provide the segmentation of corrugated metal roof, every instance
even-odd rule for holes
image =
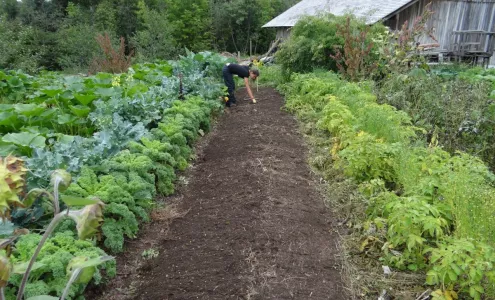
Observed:
[[[262,27],[293,27],[302,16],[309,15],[313,16],[322,13],[331,13],[335,15],[343,15],[350,12],[359,17],[366,17],[369,24],[374,23],[386,17],[392,13],[409,4],[418,1],[416,0],[303,0],[269,22]]]

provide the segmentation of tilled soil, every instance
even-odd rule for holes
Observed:
[[[178,195],[172,199],[175,209],[158,211],[153,221],[140,232],[141,239],[128,242],[126,253],[118,258],[119,276],[102,290],[92,292],[91,299],[302,299],[347,299],[341,286],[340,268],[336,256],[338,239],[332,227],[333,219],[331,213],[327,210],[306,162],[307,149],[294,118],[281,110],[284,99],[272,88],[261,88],[256,94],[259,103],[253,105],[244,100],[245,90],[238,91],[238,104],[221,117],[215,131],[206,138],[195,165],[189,171],[185,183]],[[155,249],[158,257],[146,259],[141,255],[144,249]]]

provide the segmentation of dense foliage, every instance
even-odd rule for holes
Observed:
[[[360,221],[363,242],[360,249],[369,253],[381,251],[381,259],[386,265],[402,270],[427,272],[426,284],[441,287],[432,295],[440,299],[450,299],[451,294],[479,299],[482,294],[493,297],[495,280],[494,233],[493,203],[495,176],[479,159],[464,153],[450,154],[440,148],[435,140],[425,146],[421,137],[425,129],[414,126],[408,114],[386,104],[379,104],[370,83],[357,84],[345,82],[334,73],[314,73],[294,76],[292,81],[281,87],[287,96],[287,108],[294,113],[315,132],[326,135],[331,147],[331,155],[334,165],[359,184],[363,203],[367,207],[365,219]]]
[[[139,223],[149,221],[149,214],[154,205],[155,196],[173,194],[177,170],[184,170],[192,156],[193,142],[210,129],[210,118],[222,108],[219,98],[225,91],[220,79],[221,68],[229,60],[212,52],[189,53],[177,61],[140,64],[132,66],[127,73],[117,74],[99,73],[91,77],[65,76],[58,73],[46,73],[33,77],[19,71],[2,72],[0,82],[1,113],[5,119],[1,122],[0,156],[14,154],[22,159],[26,164],[16,168],[22,160],[7,158],[4,165],[5,184],[11,183],[0,199],[0,212],[8,216],[10,221],[0,223],[0,234],[22,228],[34,230],[51,227],[59,212],[51,203],[54,197],[39,189],[53,187],[53,179],[49,182],[53,170],[62,168],[69,170],[75,180],[62,190],[62,210],[67,206],[66,200],[97,199],[104,209],[97,213],[98,221],[89,224],[96,225],[103,221],[99,238],[101,245],[95,240],[75,241],[76,233],[81,238],[88,239],[89,235],[83,232],[80,224],[74,225],[71,220],[63,221],[42,248],[25,290],[25,297],[47,294],[61,296],[70,277],[69,264],[83,254],[88,259],[105,255],[98,245],[113,253],[123,251],[125,238],[135,238],[139,230]],[[13,264],[21,264],[29,259],[42,236],[33,233],[20,238],[14,246],[10,259]],[[103,280],[100,272],[96,272],[85,281],[75,281],[65,299],[73,299],[81,294],[90,279],[97,284]],[[12,275],[6,290],[8,297],[13,296],[19,286],[20,276]],[[32,198],[28,192],[29,205],[23,200],[24,190],[18,186],[25,183],[36,192]],[[109,276],[115,275],[115,263],[107,262],[99,267]],[[7,171],[16,169],[20,171],[12,174]],[[87,217],[80,221],[89,222]]]
[[[495,79],[493,71],[485,71],[481,69],[475,69],[460,73],[456,76],[446,76],[446,71],[440,72],[436,71],[431,75],[422,70],[415,70],[405,74],[395,74],[389,77],[378,85],[377,90],[380,102],[389,104],[408,113],[411,117],[414,124],[425,128],[429,139],[436,138],[446,151],[453,153],[457,151],[463,151],[477,156],[484,160],[493,170],[495,166],[495,134],[494,130],[495,114],[495,105],[493,101]]]
[[[337,34],[342,26],[348,22],[347,26],[350,32],[358,32],[368,27],[362,21],[352,16],[337,16],[329,14],[328,15],[316,17],[304,17],[292,28],[290,38],[282,44],[280,51],[277,52],[277,63],[281,65],[285,73],[298,72],[309,72],[318,68],[337,71],[338,67],[337,60],[330,58],[338,53],[338,49],[344,48],[345,42],[349,37]],[[379,23],[371,26],[369,34],[365,39],[364,44],[374,47],[373,41],[386,31],[384,26]],[[370,56],[368,59],[372,61],[374,57]]]
[[[348,249],[355,264],[352,268],[363,270],[362,274],[371,271],[363,265],[371,264],[381,269],[376,274],[382,273],[381,266],[388,266],[404,280],[404,284],[413,284],[409,272],[418,272],[426,285],[435,286],[437,290],[419,293],[400,286],[406,293],[399,294],[391,285],[401,282],[399,278],[374,281],[370,290],[360,281],[355,296],[366,298],[389,294],[401,299],[405,295],[415,298],[430,296],[434,299],[490,299],[495,297],[495,252],[493,202],[495,191],[493,125],[495,121],[494,91],[495,73],[491,70],[454,65],[431,68],[422,55],[418,42],[419,37],[432,34],[426,24],[433,13],[427,5],[421,17],[393,33],[378,26],[376,31],[352,17],[309,17],[297,23],[290,38],[277,54],[278,66],[266,68],[264,82],[277,86],[287,95],[286,108],[298,116],[318,153],[312,160],[314,165],[329,182],[336,181],[332,166],[349,179],[350,194],[337,205],[347,217],[345,223],[354,229]]]
[[[95,38],[99,34],[108,33],[115,45],[122,36],[126,42],[126,54],[134,53],[138,61],[142,62],[157,59],[171,59],[185,53],[186,48],[192,51],[215,49],[222,51],[249,53],[261,53],[266,51],[275,34],[274,30],[260,28],[262,25],[298,1],[292,0],[237,0],[233,1],[217,0],[186,1],[182,0],[100,0],[93,1],[79,0],[54,0],[50,1],[28,0],[1,0],[0,5],[0,69],[21,69],[30,74],[42,70],[64,70],[69,73],[86,72],[94,59],[102,54]]]

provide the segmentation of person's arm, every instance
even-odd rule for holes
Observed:
[[[245,79],[244,77],[245,85],[247,89],[248,94],[251,100],[255,100],[255,99],[250,88],[249,81],[250,80],[246,77]]]

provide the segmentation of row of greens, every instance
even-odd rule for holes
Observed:
[[[21,266],[29,261],[42,238],[37,232],[53,232],[42,247],[26,286],[19,299],[41,295],[62,296],[71,275],[78,269],[69,262],[83,257],[87,260],[106,256],[105,251],[115,253],[123,251],[125,238],[135,238],[139,229],[139,222],[149,221],[149,215],[157,195],[169,195],[173,193],[177,170],[184,170],[193,156],[192,147],[195,140],[209,130],[211,117],[223,108],[218,99],[224,92],[219,76],[226,59],[216,54],[206,52],[197,54],[191,53],[177,61],[136,65],[123,75],[99,74],[89,78],[65,77],[55,74],[46,74],[39,77],[31,77],[15,72],[4,72],[5,76],[23,77],[13,84],[13,77],[3,79],[2,109],[4,114],[12,115],[12,120],[20,120],[20,126],[2,126],[2,151],[21,157],[26,168],[26,188],[12,190],[1,195],[0,202],[3,218],[0,228],[0,238],[9,240],[13,235],[17,241],[1,252],[9,257],[12,264]],[[70,218],[58,219],[59,212],[87,205],[101,205],[100,220],[90,223],[96,227],[102,220],[101,233],[80,235],[80,223]],[[115,261],[103,261],[96,270],[92,264],[93,273],[81,280],[74,280],[64,299],[72,299],[81,295],[91,278],[96,284],[115,275]],[[61,205],[53,199],[58,197],[58,188],[49,182],[55,169],[65,169],[73,176],[72,184],[60,193]],[[16,268],[16,272],[8,279],[1,275],[0,282],[4,285],[7,299],[13,299],[20,289],[22,275],[26,269]],[[60,126],[60,116],[69,115],[75,121],[68,126]],[[11,182],[5,173],[0,179],[6,185]],[[25,97],[15,95],[18,91],[13,85],[22,90]],[[24,196],[25,189],[39,192]],[[74,107],[87,112],[78,115]],[[58,225],[52,228],[54,218]],[[56,111],[50,114],[43,114],[48,111]],[[22,235],[28,229],[31,233]]]
[[[426,275],[425,283],[439,288],[432,293],[433,299],[451,299],[471,297],[475,299],[495,296],[495,241],[493,237],[495,233],[494,199],[495,193],[495,177],[479,158],[460,152],[451,155],[439,147],[437,137],[432,137],[429,144],[422,139],[426,129],[413,125],[411,118],[407,113],[387,104],[379,104],[373,92],[374,84],[370,82],[350,83],[342,80],[334,73],[324,72],[293,76],[291,82],[279,86],[287,97],[286,107],[315,132],[326,135],[332,146],[328,151],[334,161],[334,165],[359,184],[363,205],[367,206],[365,219],[361,221],[362,251],[379,254],[384,264],[399,270],[422,272]]]

